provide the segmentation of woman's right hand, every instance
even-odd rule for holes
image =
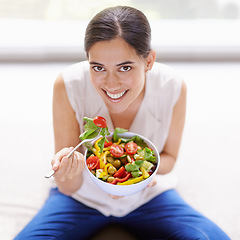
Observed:
[[[71,157],[67,158],[67,155],[73,150],[73,146],[69,148],[64,148],[55,154],[55,155],[51,163],[52,163],[52,169],[57,172],[55,172],[54,177],[57,182],[66,182],[75,178],[81,175],[85,165],[84,160],[84,156],[80,153],[76,151],[73,153]]]

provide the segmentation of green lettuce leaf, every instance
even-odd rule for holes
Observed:
[[[115,142],[117,142],[119,138],[118,135],[119,134],[120,134],[124,133],[128,131],[127,129],[120,128],[116,128],[114,129],[113,140]]]
[[[104,128],[101,128],[97,126],[93,123],[93,119],[86,117],[84,117],[83,120],[87,122],[86,123],[84,126],[85,131],[79,136],[80,140],[82,140],[94,138],[98,136],[99,133],[103,138],[98,142],[98,146],[100,147],[100,153],[102,153],[104,146],[105,141],[109,141],[106,138],[106,136],[110,134],[108,130],[108,127]],[[90,147],[88,144],[87,147],[90,151]],[[86,144],[85,145],[86,147]]]
[[[152,155],[155,153],[150,149],[147,147],[143,150],[145,151],[144,155],[144,159],[151,162],[155,162],[156,161],[156,157]]]

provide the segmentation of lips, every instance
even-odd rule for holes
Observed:
[[[114,100],[121,98],[127,91],[127,90],[116,94],[112,94],[106,91],[104,92],[108,95],[107,96]]]

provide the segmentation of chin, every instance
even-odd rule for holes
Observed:
[[[112,113],[119,114],[123,113],[127,108],[127,106],[120,106],[120,104],[118,103],[112,103],[108,104],[110,103],[105,103],[107,108],[108,108],[108,111]]]

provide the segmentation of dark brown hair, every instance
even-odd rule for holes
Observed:
[[[126,6],[117,6],[113,7],[107,8],[97,14],[89,23],[86,30],[85,37],[84,46],[87,56],[90,49],[96,42],[110,40],[120,37],[124,39],[127,43],[135,49],[137,54],[142,57],[146,58],[151,50],[151,29],[148,21],[145,15],[140,11],[134,8]]]

